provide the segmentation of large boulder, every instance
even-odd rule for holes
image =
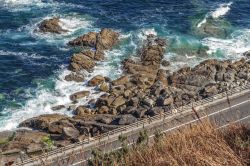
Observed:
[[[83,116],[87,115],[92,114],[93,111],[91,109],[84,106],[78,106],[76,110],[75,109],[74,114],[79,116]]]
[[[50,18],[52,19],[47,19],[42,21],[39,26],[39,30],[42,32],[46,33],[47,32],[61,34],[59,33],[67,32],[67,30],[64,30],[59,24],[60,21],[59,18]]]

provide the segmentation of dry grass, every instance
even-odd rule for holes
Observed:
[[[243,127],[236,127],[236,126],[228,128],[226,132],[222,132],[214,129],[216,128],[208,122],[203,122],[196,125],[189,126],[177,132],[175,132],[164,137],[150,146],[136,146],[132,148],[129,152],[124,155],[117,157],[117,155],[113,155],[113,157],[100,160],[100,157],[93,163],[99,163],[95,165],[126,165],[131,166],[135,165],[160,166],[186,166],[223,166],[227,165],[230,166],[234,166],[249,165],[250,146],[249,142],[250,134],[248,129]]]

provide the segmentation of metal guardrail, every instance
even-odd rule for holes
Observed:
[[[164,119],[165,119],[170,116],[183,112],[184,110],[188,110],[193,108],[194,107],[201,106],[208,103],[212,102],[215,100],[221,99],[227,96],[231,96],[231,95],[242,91],[248,89],[250,89],[250,83],[246,84],[241,86],[234,87],[231,89],[210,97],[194,102],[188,104],[184,106],[178,107],[180,108],[175,108],[167,112],[151,117],[145,118],[129,125],[123,126],[97,136],[91,138],[87,140],[66,146],[61,148],[57,148],[42,155],[32,158],[26,160],[20,163],[17,163],[17,165],[23,165],[37,161],[41,160],[41,158],[45,158],[45,159],[49,156],[55,155],[59,153],[61,153],[67,150],[72,149],[76,147],[82,146],[83,149],[85,145],[98,141],[100,142],[96,143],[95,147],[97,147],[101,146],[103,142],[101,142],[101,140],[108,137],[108,138],[112,136],[117,134],[121,134],[132,129],[136,127],[140,127],[150,123]]]

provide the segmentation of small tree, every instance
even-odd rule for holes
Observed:
[[[142,130],[144,131],[140,131],[139,136],[137,140],[137,144],[149,143],[148,142],[149,137],[147,131],[148,130]]]

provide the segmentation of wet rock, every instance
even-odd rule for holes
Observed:
[[[90,33],[84,34],[84,35],[77,38],[72,41],[69,42],[69,45],[74,46],[83,46],[94,47],[96,46],[96,42],[98,33],[94,32],[88,32]]]
[[[39,26],[39,30],[42,32],[46,33],[47,32],[60,34],[68,31],[66,30],[65,30],[61,27],[59,23],[60,23],[60,22],[59,18],[50,18],[52,19],[47,19],[42,21]]]
[[[105,83],[105,78],[103,76],[99,75],[98,75],[94,77],[90,80],[89,79],[88,85],[91,86],[96,86],[102,84],[104,81]]]
[[[58,105],[50,108],[52,109],[50,110],[57,111],[65,108],[65,106],[63,105]]]
[[[70,74],[65,76],[65,80],[68,81],[83,82],[84,80],[84,76],[80,74],[72,73]]]
[[[81,92],[77,92],[71,95],[70,94],[70,99],[73,101],[77,101],[79,99],[83,98],[87,96],[89,96],[90,92],[88,91],[79,91]]]
[[[96,63],[92,59],[85,55],[81,53],[77,53],[79,54],[75,54],[71,57],[71,61],[70,64],[69,69],[75,72],[85,69],[85,70],[89,71],[93,69]]]
[[[69,139],[67,138],[71,139],[75,139],[76,140],[80,134],[78,130],[72,127],[64,127],[63,130],[63,134],[64,138]]]
[[[113,45],[115,45],[118,41],[119,34],[118,33],[111,30],[112,29],[105,28],[104,29],[103,28],[99,34],[98,34],[97,38],[96,49],[99,50],[106,50],[111,49]]]

